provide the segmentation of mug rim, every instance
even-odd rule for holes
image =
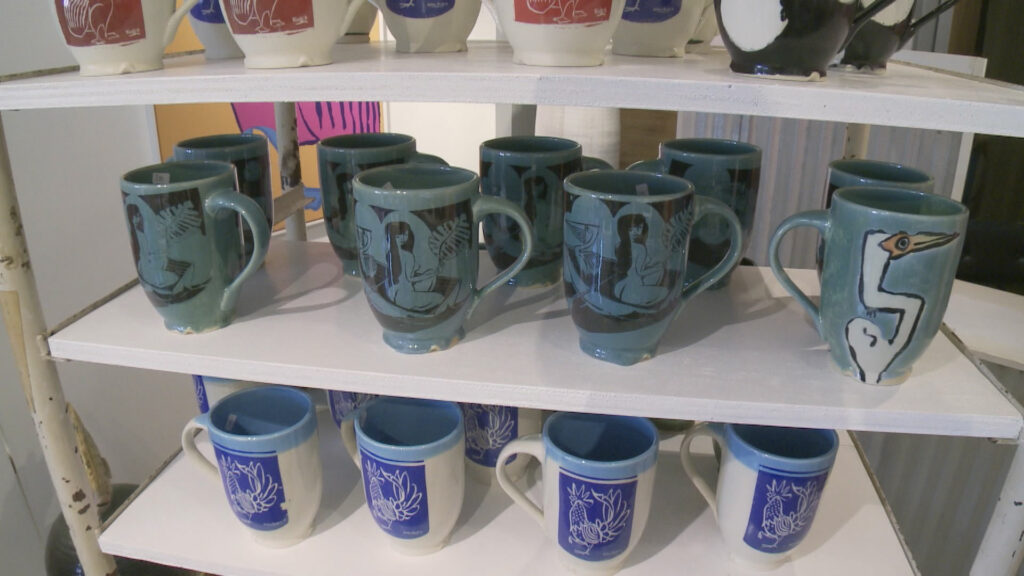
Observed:
[[[415,148],[416,140],[413,136],[395,132],[368,132],[366,133],[342,134],[322,139],[317,143],[317,148],[329,151],[345,152],[352,151],[371,151],[386,150],[411,145]],[[366,142],[364,145],[359,142]]]
[[[655,425],[647,418],[621,415],[568,412],[557,412],[549,417],[543,424],[541,435],[545,447],[556,456],[556,461],[570,463],[575,467],[570,473],[581,474],[604,480],[616,480],[643,473],[656,465],[659,442],[659,436]],[[555,443],[551,435],[551,426],[557,426],[564,418],[581,416],[587,418],[616,420],[633,424],[651,440],[651,444],[638,454],[622,460],[608,461],[589,459],[574,455]]]
[[[251,452],[256,451],[268,451],[267,447],[260,449],[262,445],[271,444],[275,446],[269,451],[280,452],[302,444],[316,431],[316,411],[312,399],[304,392],[287,386],[270,385],[246,388],[230,393],[212,406],[207,414],[209,418],[208,433],[212,442],[221,448]],[[294,402],[303,409],[302,415],[294,422],[274,432],[263,434],[238,434],[224,429],[217,425],[216,418],[222,410],[228,409],[233,401],[238,401],[239,397],[250,395],[262,397],[277,397],[277,402],[284,401]]]
[[[832,429],[779,427],[746,424],[727,423],[723,425],[726,442],[732,455],[748,466],[751,458],[757,459],[754,468],[767,465],[787,472],[813,472],[832,465],[838,451],[839,441],[838,433]],[[783,428],[811,434],[817,434],[825,436],[830,444],[828,449],[824,452],[811,457],[803,458],[792,457],[773,453],[753,444],[740,433],[740,429],[778,429]]]
[[[849,186],[836,189],[832,199],[832,207],[846,205],[853,209],[870,211],[874,213],[897,216],[903,218],[923,218],[931,220],[938,218],[955,218],[968,217],[968,208],[960,202],[936,194],[923,191],[895,186]],[[901,197],[906,200],[916,199],[934,205],[937,213],[920,213],[904,211],[876,204],[895,197]]]
[[[267,144],[268,140],[265,136],[251,132],[242,132],[240,133],[232,133],[212,134],[190,138],[177,142],[174,147],[175,151],[180,150],[187,153],[202,151],[233,151]],[[265,147],[261,151],[266,152]]]
[[[414,194],[418,196],[447,194],[450,188],[471,185],[476,182],[476,189],[479,189],[479,177],[475,172],[460,167],[432,164],[409,163],[381,166],[359,172],[353,179],[353,188],[355,192],[357,186],[365,189],[372,194]],[[392,182],[387,179],[387,174],[395,174],[392,178],[400,176],[411,179],[415,173],[434,175],[442,174],[453,181],[432,186],[418,185],[384,187]],[[373,179],[385,179],[380,185],[373,183]]]
[[[830,170],[838,171],[848,176],[863,180],[870,180],[878,182],[886,181],[904,184],[921,184],[934,183],[934,177],[919,168],[898,162],[883,161],[863,158],[841,158],[831,161],[828,166]],[[892,172],[883,176],[870,174],[860,171],[861,167],[883,168]]]
[[[357,439],[357,448],[361,451],[365,449],[377,458],[389,459],[404,462],[427,459],[441,454],[457,446],[464,434],[464,418],[461,410],[455,402],[441,400],[380,396],[368,402],[358,409],[355,418],[353,418],[355,434]],[[438,407],[446,413],[450,412],[455,415],[456,420],[452,429],[439,438],[426,443],[403,445],[386,443],[367,434],[363,429],[362,424],[370,410],[375,406],[388,403]]]
[[[579,142],[566,138],[542,135],[514,135],[498,137],[480,143],[480,152],[488,151],[500,155],[542,156],[557,153],[570,153],[578,151],[582,154],[582,146]],[[516,146],[517,144],[525,146],[538,145],[550,145],[550,148],[535,150],[526,149]]]
[[[736,139],[704,138],[677,138],[662,142],[659,146],[659,154],[663,156],[665,150],[685,155],[714,158],[738,158],[762,155],[762,148],[751,143]],[[696,150],[683,147],[688,144],[699,145],[709,145],[722,147],[722,150]]]
[[[592,170],[574,173],[565,178],[564,183],[565,193],[624,203],[640,202],[650,204],[658,202],[669,201],[695,194],[695,188],[691,181],[664,173],[645,172],[638,170]],[[644,195],[615,193],[595,190],[581,185],[580,181],[604,178],[622,178],[636,181],[636,185],[657,182],[662,185],[680,187],[680,189],[668,193]]]
[[[234,165],[228,161],[206,160],[183,160],[157,163],[133,169],[123,174],[121,178],[122,190],[129,188],[136,193],[162,193],[172,190],[200,187],[204,185],[212,185],[226,174],[230,174],[234,182]],[[152,175],[160,170],[170,170],[175,169],[193,169],[210,171],[210,175],[201,175],[200,177],[165,183],[152,183]],[[148,181],[139,178],[144,174],[149,176]]]

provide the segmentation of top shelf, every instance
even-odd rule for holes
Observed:
[[[164,70],[120,76],[82,78],[77,71],[0,83],[0,110],[211,102],[289,101],[341,100],[491,103],[617,107],[742,114],[944,130],[1024,137],[1024,88],[892,62],[886,75],[873,75],[831,70],[824,82],[799,82],[748,77],[730,72],[728,53],[719,48],[706,55],[687,55],[685,59],[637,58],[608,54],[604,66],[565,68],[513,65],[509,45],[497,42],[471,42],[467,52],[444,54],[398,54],[392,44],[338,45],[332,65],[298,69],[264,70],[245,69],[241,60],[206,62],[202,54],[165,59]]]

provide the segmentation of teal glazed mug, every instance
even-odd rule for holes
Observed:
[[[836,190],[830,209],[799,213],[784,220],[774,234],[769,248],[770,265],[778,280],[810,314],[822,338],[829,344],[831,358],[841,372],[867,384],[897,385],[909,377],[913,363],[924,353],[939,327],[949,299],[962,248],[969,210],[957,201],[919,191],[878,187],[852,187]],[[825,248],[821,281],[821,300],[818,306],[797,288],[781,266],[778,255],[779,242],[789,230],[802,226],[815,227],[824,239]]]
[[[355,198],[355,222],[363,287],[373,313],[383,328],[383,340],[395,350],[405,353],[422,353],[450,348],[464,336],[463,325],[481,299],[520,271],[532,253],[532,229],[522,209],[503,199],[482,196],[479,192],[479,178],[471,171],[455,167],[421,164],[407,164],[372,169],[358,174],[353,182]],[[494,213],[510,215],[525,232],[523,252],[511,265],[478,289],[479,252],[477,230],[481,217]]]
[[[566,180],[566,204],[564,242],[564,285],[570,312],[578,331],[581,350],[593,357],[622,365],[631,365],[653,356],[662,336],[687,301],[723,277],[739,260],[742,233],[739,221],[729,208],[718,200],[694,195],[692,183],[673,176],[634,171],[602,170],[571,175]],[[730,248],[721,261],[699,278],[684,286],[691,229],[709,215],[721,215],[729,224]]]
[[[235,314],[235,304],[242,286],[263,263],[269,244],[270,234],[262,209],[251,199],[237,192],[234,167],[225,162],[185,161],[153,165],[130,171],[121,178],[121,189],[133,255],[140,283],[168,329],[185,334],[210,331],[230,324]],[[253,232],[254,250],[248,261],[244,258],[239,215],[246,221]]]
[[[762,151],[759,146],[734,140],[699,138],[687,138],[662,142],[658,159],[635,163],[628,169],[665,173],[683,178],[693,183],[697,195],[715,198],[731,208],[740,221],[743,234],[741,257],[746,253],[754,223],[759,188]],[[691,236],[687,270],[687,283],[701,276],[718,263],[730,248],[729,223],[720,216],[710,215],[695,226]],[[716,289],[726,286],[731,276],[731,271],[710,287]]]
[[[322,140],[317,145],[318,164],[322,193],[324,218],[329,241],[343,265],[345,272],[350,275],[358,275],[359,271],[354,218],[354,198],[352,194],[352,179],[361,171],[383,166],[413,162],[445,164],[439,157],[416,153],[416,140],[411,136],[394,133],[363,133],[336,136]]]
[[[489,140],[480,145],[481,190],[484,195],[504,198],[522,207],[533,227],[533,254],[522,271],[510,281],[517,286],[549,286],[561,280],[561,265],[563,226],[563,180],[571,174],[591,167],[612,168],[601,160],[583,157],[581,147],[577,142],[562,138],[539,136],[510,136]],[[504,215],[489,215],[482,221],[485,245],[492,261],[499,269],[508,267],[522,252],[521,230],[512,219]]]
[[[259,205],[262,210],[269,229],[273,229],[274,206],[267,139],[263,135],[248,133],[215,135],[193,138],[177,143],[174,148],[173,161],[204,160],[228,162],[234,165],[237,175],[238,189],[242,194],[251,198]],[[247,257],[251,255],[254,249],[254,243],[251,229],[243,222],[243,240]]]

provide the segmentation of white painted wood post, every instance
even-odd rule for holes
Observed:
[[[991,519],[971,568],[970,576],[1013,576],[1017,574],[1024,559],[1024,443],[1018,442],[1010,469],[1004,482]]]
[[[86,576],[109,576],[117,573],[114,559],[101,552],[97,539],[100,526],[97,500],[82,462],[76,453],[73,429],[67,414],[67,406],[54,363],[47,358],[46,328],[14,188],[13,176],[0,118],[0,304],[28,406],[63,515],[68,525],[77,554]]]
[[[302,175],[297,132],[295,102],[276,102],[274,106],[278,150],[282,189],[282,193],[286,193],[293,188],[302,186]],[[304,208],[289,215],[285,220],[287,240],[305,241],[307,237]]]
[[[844,159],[865,158],[867,154],[870,137],[870,126],[865,124],[860,124],[850,123],[846,125],[846,136],[843,157]]]

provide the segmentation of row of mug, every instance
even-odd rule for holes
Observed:
[[[792,1],[787,5],[746,0],[482,0],[511,44],[515,63],[546,66],[594,66],[603,63],[605,49],[611,43],[613,53],[636,56],[681,56],[688,42],[705,45],[719,28],[732,59],[731,68],[740,73],[821,77],[838,52],[844,49],[843,65],[884,71],[888,58],[911,37],[921,23],[937,16],[957,0],[949,0],[917,22],[912,22],[914,0],[875,0],[862,6],[843,0]],[[362,7],[362,0],[297,0],[289,2],[261,2],[257,0],[186,0],[176,12],[170,2],[86,0],[55,0],[56,20],[84,75],[97,75],[144,71],[162,68],[162,55],[187,11],[191,11],[193,26],[213,56],[230,55],[232,45],[242,49],[247,67],[276,68],[329,64],[334,43],[347,32]],[[382,14],[400,52],[447,52],[463,50],[481,8],[481,0],[369,0]]]
[[[489,436],[486,442],[501,449],[490,465],[501,488],[533,518],[559,550],[559,559],[572,570],[608,574],[621,567],[642,536],[651,506],[660,441],[655,426],[645,418],[561,412],[517,430],[516,408],[493,407],[480,419],[477,406],[430,400],[349,395],[340,401],[350,410],[339,423],[346,448],[360,472],[369,514],[395,550],[408,554],[425,554],[444,548],[462,511],[467,457],[475,448],[473,436]],[[684,469],[711,508],[732,559],[767,568],[783,563],[809,532],[839,446],[835,431],[725,424],[700,423],[686,431],[680,452]],[[251,387],[229,395],[184,427],[181,440],[187,457],[213,476],[219,475],[231,510],[257,542],[274,547],[291,546],[312,533],[324,484],[314,403],[305,393],[288,387]],[[721,452],[717,488],[712,488],[696,468],[689,446],[698,436],[710,436]],[[523,475],[529,456],[539,461],[543,497],[535,503],[516,480]],[[196,449],[195,431],[206,430],[213,445],[215,465]]]
[[[659,159],[635,164],[629,171],[586,170],[580,146],[570,140],[542,137],[511,137],[486,142],[481,148],[481,178],[467,170],[445,166],[440,159],[416,154],[413,138],[394,134],[359,134],[326,139],[319,147],[326,225],[331,242],[349,272],[359,271],[367,298],[388,346],[410,354],[446,349],[462,338],[464,323],[482,297],[501,284],[542,285],[562,280],[583,351],[599,359],[629,365],[653,356],[662,335],[690,297],[726,279],[739,258],[752,223],[759,179],[760,149],[746,143],[717,140],[675,140],[662,144]],[[966,226],[966,209],[959,203],[930,194],[932,178],[910,167],[860,160],[841,160],[829,167],[828,212],[803,213],[784,221],[772,239],[771,264],[782,283],[809,312],[840,370],[866,383],[899,383],[937,331],[949,297]],[[255,201],[234,191],[235,166],[214,162],[174,162],[131,171],[121,182],[140,282],[169,328],[182,332],[206,331],[230,323],[239,286],[259,267],[266,252],[268,220]],[[813,225],[823,234],[821,309],[791,283],[776,258],[778,242],[791,227]],[[477,226],[483,220],[486,247],[501,272],[483,287],[478,282]],[[248,264],[240,246],[236,217],[224,209],[239,210],[248,224],[253,238]],[[237,174],[265,174],[264,161],[244,161]],[[222,154],[233,146],[198,146],[193,142],[178,146]],[[250,189],[268,190],[269,182]]]

